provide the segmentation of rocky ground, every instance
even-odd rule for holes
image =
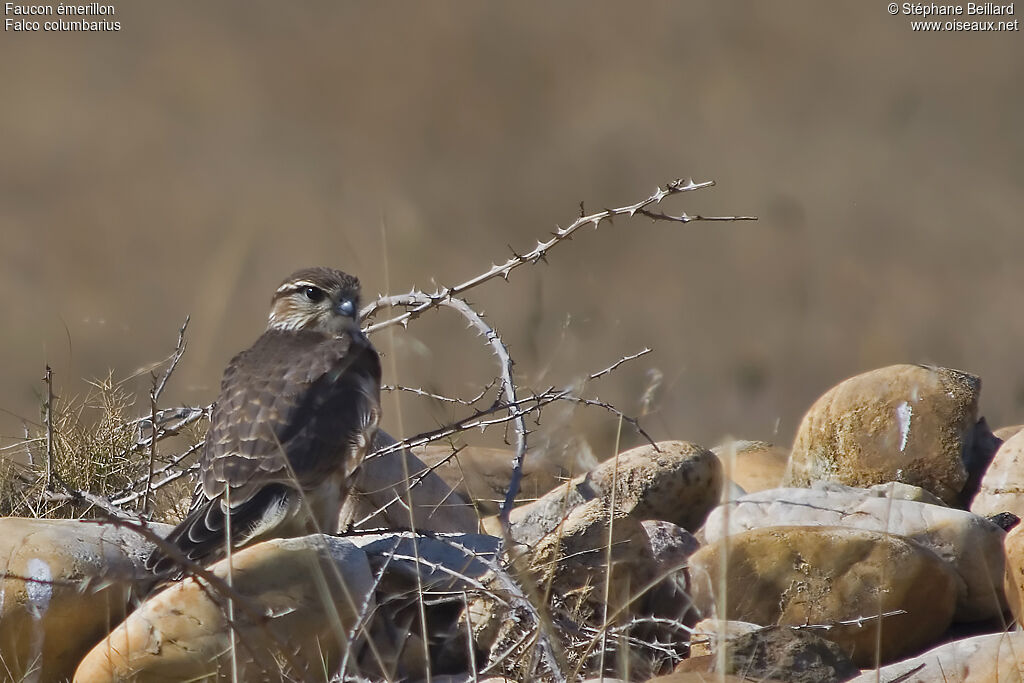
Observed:
[[[762,442],[730,442],[711,450],[682,440],[648,444],[595,464],[590,453],[528,458],[524,489],[532,498],[513,510],[506,526],[494,516],[512,458],[503,450],[466,448],[455,455],[436,447],[367,461],[345,521],[386,531],[274,540],[246,548],[198,575],[145,594],[146,536],[167,531],[157,524],[137,533],[133,523],[8,518],[0,520],[0,553],[7,565],[0,589],[0,651],[6,676],[14,680],[174,681],[237,676],[238,680],[580,680],[596,677],[635,681],[1020,681],[1024,675],[1024,635],[1010,627],[1024,608],[1024,533],[1015,525],[1024,511],[1024,429],[1009,427],[992,432],[978,414],[979,378],[951,369],[900,364],[859,375],[829,390],[808,410],[790,451]],[[405,466],[421,481],[409,498],[401,481]]]

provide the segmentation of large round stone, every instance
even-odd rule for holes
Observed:
[[[746,621],[764,625],[818,625],[817,633],[839,644],[860,667],[875,663],[877,655],[885,663],[936,642],[951,622],[956,602],[956,576],[946,563],[926,548],[896,535],[858,529],[831,527],[767,527],[729,536],[698,551],[690,558],[691,582],[695,606],[706,617]]]
[[[1024,677],[1024,631],[980,635],[942,644],[921,655],[865,672],[848,683],[876,683],[880,681],[897,683],[1020,683]]]
[[[1004,587],[1010,610],[1019,624],[1024,617],[1024,525],[1019,525],[1007,533],[1004,541],[1005,559],[1005,568]]]
[[[977,514],[987,516],[994,515],[1003,512],[1011,512],[1020,517],[1024,517],[1024,431],[1019,431],[1002,443],[981,481],[980,489],[971,505],[971,510]]]
[[[707,542],[717,541],[725,535],[770,526],[837,526],[887,532],[901,535],[925,546],[947,562],[958,575],[956,621],[973,621],[997,618],[1005,611],[1006,603],[1002,587],[1004,569],[1003,544],[1005,531],[987,519],[963,510],[904,499],[878,497],[878,492],[830,484],[806,489],[777,489],[750,494],[713,510],[702,531]]]
[[[627,514],[636,521],[659,520],[671,522],[691,531],[699,528],[718,501],[722,484],[721,463],[712,452],[695,444],[679,441],[666,441],[631,449],[605,461],[592,471],[554,489],[532,503],[514,509],[509,516],[513,539],[521,543],[534,544],[557,527],[575,507],[589,500],[603,499],[606,506],[614,501],[616,511]]]
[[[969,476],[961,458],[978,418],[978,400],[981,383],[978,377],[956,370],[915,365],[896,365],[865,373],[846,380],[827,392],[811,406],[798,429],[783,486],[805,487],[816,481],[831,481],[861,487],[892,481],[914,484],[927,489],[949,504],[955,504]]]
[[[775,488],[779,486],[785,473],[789,456],[789,450],[766,442],[758,441],[736,440],[717,446],[711,450],[723,461],[723,470],[726,477],[748,493]]]
[[[16,680],[64,680],[72,675],[81,657],[125,616],[132,587],[147,575],[143,564],[151,546],[136,532],[111,524],[72,520],[0,518],[0,556],[3,560],[3,575],[0,579],[0,654],[3,676]],[[154,525],[155,529],[168,530],[167,525]]]
[[[105,639],[93,648],[78,667],[73,680],[77,683],[95,683],[121,681],[180,681],[237,675],[239,680],[261,680],[267,677],[321,677],[336,666],[347,639],[345,635],[356,621],[373,588],[374,578],[365,553],[344,539],[318,536],[270,540],[241,550],[232,557],[230,570],[226,559],[214,564],[209,570],[223,581],[230,581],[236,598],[229,604],[227,595],[215,586],[191,578],[183,579],[149,598]]]

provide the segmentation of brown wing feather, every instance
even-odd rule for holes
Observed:
[[[296,495],[310,490],[340,470],[350,475],[358,467],[379,418],[380,366],[378,356],[364,336],[336,338],[312,331],[270,331],[263,334],[251,348],[235,357],[226,369],[201,460],[201,479],[189,514],[167,539],[177,544],[191,559],[203,559],[224,549],[225,512],[229,512],[234,546],[244,544],[258,528],[261,534],[295,512]],[[156,553],[146,564],[158,571],[174,564]]]

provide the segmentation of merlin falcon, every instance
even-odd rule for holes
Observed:
[[[342,504],[377,429],[380,415],[381,366],[377,353],[359,327],[359,280],[341,271],[321,267],[300,270],[287,279],[274,293],[267,329],[251,348],[235,356],[225,371],[200,462],[199,480],[187,517],[166,537],[189,559],[204,565],[225,557],[229,537],[232,549],[270,538],[299,536],[314,532],[336,533]],[[156,548],[147,559],[147,568],[158,575],[182,573],[175,559]]]

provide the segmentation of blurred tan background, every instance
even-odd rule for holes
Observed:
[[[68,399],[110,369],[120,378],[171,353],[180,322],[191,313],[189,348],[162,404],[212,401],[225,363],[261,333],[271,292],[290,271],[312,263],[337,266],[361,276],[367,296],[463,280],[575,218],[581,200],[590,210],[633,203],[675,176],[717,180],[718,187],[667,201],[669,212],[759,215],[759,223],[677,225],[621,219],[554,249],[546,265],[522,269],[469,295],[508,341],[522,385],[539,389],[571,382],[647,345],[655,351],[587,389],[635,414],[654,375],[663,377],[644,424],[656,438],[683,438],[711,445],[727,435],[789,444],[804,410],[825,389],[851,374],[895,362],[932,362],[978,373],[984,380],[982,411],[995,426],[1024,421],[1024,269],[1024,43],[1019,33],[919,34],[879,3],[558,2],[117,2],[118,34],[5,34],[1,37],[0,292],[5,318],[0,349],[0,436],[19,437],[22,418],[38,420],[44,364],[55,368],[59,394]],[[377,335],[389,380],[469,397],[494,375],[489,353],[458,319],[442,311],[401,332]],[[560,410],[544,428],[580,432],[607,456],[616,421],[595,408],[579,416]],[[384,427],[409,434],[458,412],[403,397],[400,410],[390,396]],[[129,386],[146,391],[146,377]]]

